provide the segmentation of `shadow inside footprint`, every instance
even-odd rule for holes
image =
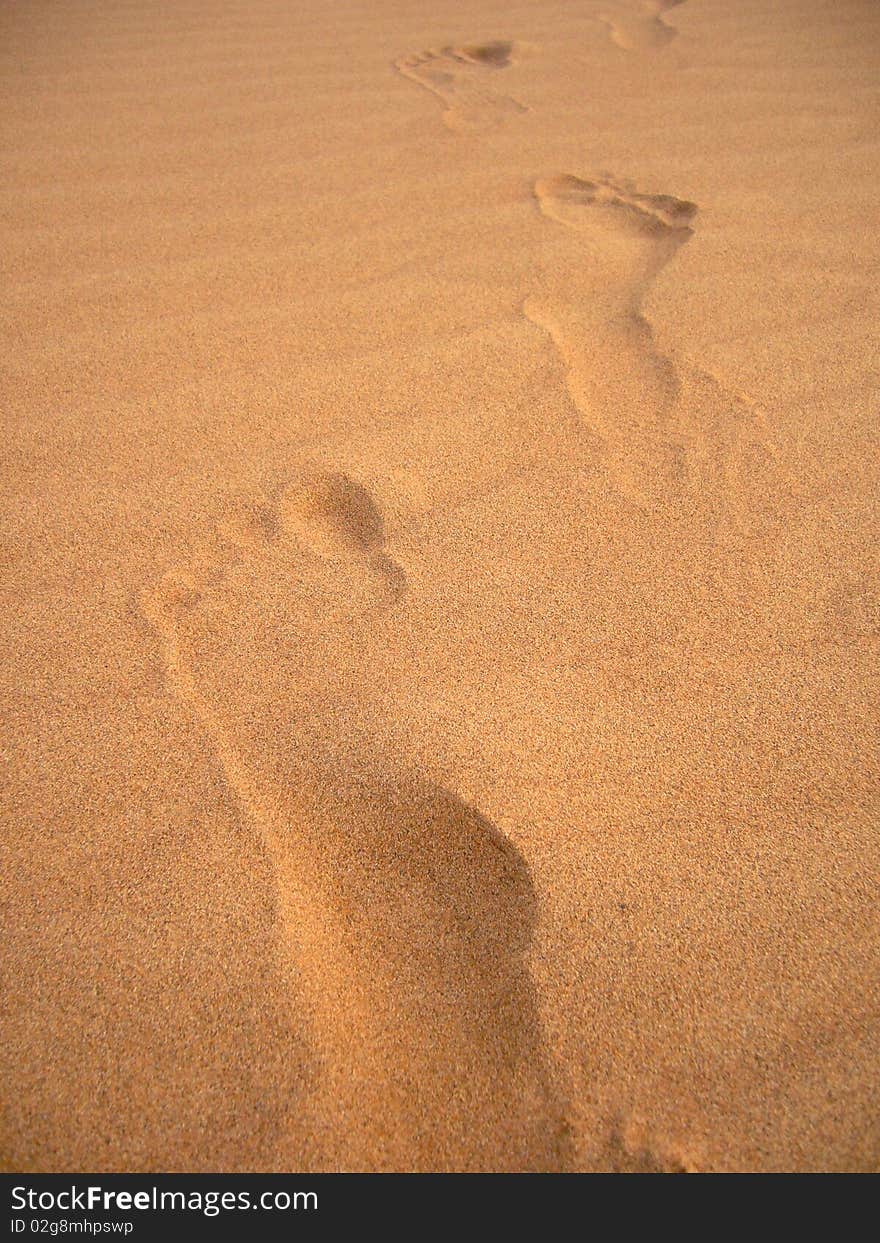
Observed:
[[[384,520],[372,496],[362,485],[340,471],[314,477],[302,483],[284,488],[275,507],[275,518],[279,532],[295,540],[302,549],[326,561],[358,564],[378,582],[383,582],[392,599],[398,597],[406,587],[402,569],[385,551],[386,538]]]
[[[331,559],[370,554],[381,551],[385,542],[384,522],[372,497],[366,489],[343,473],[331,473],[316,478],[304,484],[286,489],[278,502],[278,513],[281,525],[306,546],[322,556]]]
[[[513,63],[515,45],[508,41],[497,40],[488,43],[467,45],[456,48],[451,47],[444,50],[446,54],[476,64],[496,68],[505,68]]]
[[[368,1065],[381,1064],[387,1093],[397,1101],[399,1127],[412,1134],[411,1160],[417,1168],[523,1170],[563,1169],[567,1160],[566,1131],[561,1104],[554,1087],[535,992],[526,961],[537,917],[537,900],[525,859],[494,825],[456,795],[417,777],[348,776],[345,781],[328,777],[320,780],[320,808],[295,850],[305,848],[320,874],[318,885],[340,931],[345,961],[361,964],[349,996],[364,999],[348,1011],[347,1022],[357,1027],[359,1014],[365,1028],[358,1033],[358,1049]]]
[[[367,920],[384,939],[399,965],[418,962],[423,947],[430,958],[436,952],[426,935],[427,929],[442,930],[446,949],[460,955],[462,970],[499,981],[501,989],[522,969],[521,958],[530,944],[536,920],[537,904],[527,865],[512,843],[487,819],[454,794],[413,775],[393,780],[382,773],[366,774],[355,759],[352,772],[335,778],[326,773],[321,780],[321,801],[333,830],[319,829],[325,840],[313,844],[318,855],[327,852],[326,875],[349,920],[359,925]],[[421,934],[414,940],[399,936],[404,922]]]

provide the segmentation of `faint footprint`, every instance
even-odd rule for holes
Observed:
[[[403,574],[386,552],[381,516],[367,491],[344,475],[330,475],[284,490],[274,503],[252,505],[228,518],[187,569],[167,575],[144,599],[144,610],[159,636],[169,685],[194,714],[243,813],[259,831],[276,873],[280,963],[296,975],[298,994],[309,999],[308,1020],[322,1074],[306,1124],[279,1161],[317,1168],[370,1169],[558,1169],[566,1160],[566,1130],[550,1074],[526,958],[537,913],[528,867],[509,841],[473,808],[384,755],[374,736],[375,651],[397,650],[394,607],[404,588]],[[303,1156],[303,1133],[314,1150]]]
[[[534,191],[541,213],[572,231],[578,242],[569,269],[559,266],[545,279],[546,292],[525,299],[524,314],[550,335],[567,369],[567,384],[575,405],[604,441],[604,459],[613,484],[627,500],[644,510],[662,509],[693,529],[692,550],[712,547],[699,572],[717,582],[735,582],[775,539],[797,502],[794,481],[783,472],[766,419],[757,408],[696,367],[681,368],[658,349],[641,305],[656,276],[692,236],[697,209],[693,203],[666,194],[644,195],[628,183],[563,175],[539,180]]]
[[[622,1173],[698,1173],[699,1167],[692,1156],[682,1145],[660,1138],[638,1117],[632,1116],[615,1127],[611,1137],[610,1150],[612,1170]]]
[[[529,296],[523,305],[525,315],[550,335],[567,369],[567,382],[574,404],[605,441],[607,466],[620,492],[644,510],[663,505],[697,523],[723,556],[738,555],[747,542],[770,537],[784,519],[776,497],[790,489],[781,472],[767,424],[757,409],[697,368],[679,369],[656,345],[641,305],[654,279],[692,236],[697,205],[670,195],[638,193],[630,183],[561,175],[538,180],[534,193],[541,213],[575,233],[578,245],[569,270],[547,279],[552,292]]]
[[[431,50],[403,57],[395,62],[395,67],[404,75],[438,96],[446,107],[442,119],[452,130],[467,130],[498,124],[506,116],[527,111],[526,107],[510,97],[493,92],[485,82],[490,73],[512,66],[528,48],[525,44],[499,40],[486,43]]]
[[[669,435],[668,417],[680,389],[675,368],[656,348],[650,328],[640,309],[651,282],[692,234],[691,224],[697,212],[695,204],[666,195],[642,195],[627,183],[562,175],[539,180],[534,189],[540,212],[578,234],[578,250],[570,270],[552,296],[531,295],[523,304],[526,316],[550,334],[568,370],[568,384],[574,403],[607,441],[610,466],[622,490],[639,505],[649,504],[653,495],[681,482],[686,446]]]
[[[534,187],[541,211],[572,228],[591,232],[595,230],[597,221],[601,218],[603,226],[632,236],[659,239],[674,237],[676,246],[692,235],[690,225],[697,212],[696,204],[664,194],[650,195],[637,193],[631,183],[613,182],[609,179],[586,180],[570,175],[559,175],[539,180]],[[583,213],[583,207],[593,208],[590,220]]]
[[[610,37],[615,44],[628,51],[638,51],[662,47],[674,39],[678,32],[663,20],[663,14],[670,9],[682,4],[685,0],[644,0],[638,5],[633,5],[619,13],[600,15],[600,20],[609,27]]]
[[[844,562],[834,567],[828,585],[823,592],[817,619],[817,638],[819,642],[842,646],[850,646],[854,643],[877,643],[880,635],[880,557],[874,549],[863,554],[855,553],[849,563]]]

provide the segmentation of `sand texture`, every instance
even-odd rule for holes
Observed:
[[[19,1170],[875,1170],[880,1162],[880,906],[878,899],[878,365],[880,354],[880,6],[872,0],[296,0],[29,0],[0,7],[4,593],[3,728],[4,1168]]]

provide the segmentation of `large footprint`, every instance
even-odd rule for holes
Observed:
[[[402,572],[387,553],[381,516],[367,491],[343,475],[314,479],[229,519],[185,570],[169,574],[144,600],[145,611],[160,637],[169,685],[196,717],[241,810],[262,836],[277,879],[279,965],[296,973],[298,993],[310,999],[309,1024],[321,1071],[304,1131],[278,1159],[281,1166],[354,1169],[558,1169],[564,1161],[565,1131],[550,1077],[526,961],[536,902],[525,863],[506,838],[472,808],[382,753],[370,714],[375,644],[394,645],[394,616],[405,586]]]
[[[615,44],[628,51],[639,51],[663,47],[679,33],[663,19],[663,14],[668,10],[682,4],[685,0],[643,0],[639,5],[630,3],[619,12],[600,14],[600,20],[608,26],[610,37]]]
[[[437,96],[444,105],[443,121],[453,130],[470,130],[498,124],[507,116],[527,111],[526,107],[511,97],[494,92],[487,84],[488,75],[513,65],[526,49],[526,45],[499,40],[492,42],[430,50],[400,58],[394,65],[400,72]]]

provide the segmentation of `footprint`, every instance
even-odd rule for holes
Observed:
[[[613,1130],[609,1147],[612,1170],[621,1173],[698,1173],[700,1169],[693,1156],[682,1145],[660,1138],[640,1119],[634,1116],[619,1123]]]
[[[790,483],[783,475],[764,416],[740,396],[726,391],[713,377],[695,368],[681,369],[659,350],[641,307],[653,281],[692,236],[697,205],[667,194],[643,194],[628,182],[560,175],[538,180],[534,195],[542,215],[575,234],[576,248],[570,264],[557,263],[545,279],[545,291],[528,296],[522,308],[527,317],[550,336],[565,366],[568,388],[576,407],[604,441],[606,464],[613,484],[629,502],[646,511],[661,507],[700,528],[698,534],[712,542],[720,559],[741,556],[743,548],[774,538],[780,527]]]
[[[678,32],[664,21],[663,14],[670,9],[682,4],[685,0],[645,0],[637,6],[631,6],[617,14],[601,14],[599,19],[609,28],[610,37],[617,46],[629,51],[642,51],[662,47],[675,38]]]
[[[696,205],[669,195],[640,194],[628,183],[561,175],[538,180],[534,192],[541,213],[577,234],[577,253],[550,295],[532,295],[523,303],[526,316],[550,335],[566,366],[568,387],[576,406],[607,442],[609,467],[623,494],[644,508],[665,492],[682,487],[687,444],[669,433],[668,418],[680,390],[675,366],[656,348],[651,330],[641,311],[644,296],[654,279],[691,235]]]
[[[278,1156],[279,1165],[326,1169],[537,1170],[562,1168],[566,1159],[566,1129],[552,1080],[526,960],[536,917],[536,900],[526,864],[511,843],[479,812],[386,754],[376,722],[375,652],[397,650],[395,625],[405,581],[387,550],[381,515],[368,492],[345,475],[326,475],[285,490],[273,501],[232,513],[186,568],[168,575],[143,600],[144,611],[159,637],[168,684],[196,720],[243,817],[257,829],[276,875],[279,971],[296,978],[297,995],[308,998],[306,1021],[320,1071],[302,1130]]]
[[[818,631],[819,642],[848,646],[860,642],[876,644],[880,634],[880,575],[877,556],[874,552],[872,569],[863,569],[856,557],[854,564],[838,567],[830,585],[825,589],[821,603]]]
[[[321,654],[329,642],[349,651],[365,618],[380,619],[398,602],[406,587],[404,571],[386,552],[383,518],[367,490],[344,474],[322,474],[283,488],[273,500],[233,507],[194,552],[190,565],[170,572],[144,602],[144,610],[164,640],[165,665],[172,687],[220,737],[222,722],[214,719],[213,707],[201,699],[194,651],[187,660],[182,654],[189,626],[216,628],[218,645],[225,641],[232,651],[248,628],[274,634],[276,657],[272,672],[277,696],[297,697],[302,711],[323,694],[327,675]],[[232,701],[252,680],[256,693],[267,689],[265,671],[248,663],[235,669],[240,683],[228,687]],[[224,626],[231,610],[236,609],[238,629],[230,633]],[[232,756],[235,747],[222,743]],[[172,633],[164,624],[174,620]],[[323,731],[332,741],[333,729]],[[311,743],[321,741],[317,730]]]
[[[535,192],[541,211],[547,216],[575,229],[589,233],[600,231],[618,232],[625,236],[644,238],[655,241],[674,241],[675,248],[692,235],[690,225],[698,211],[694,203],[663,194],[654,195],[640,194],[627,182],[614,183],[609,179],[586,180],[568,174],[539,179],[535,186]]]
[[[443,120],[452,130],[471,130],[499,124],[508,116],[528,111],[526,107],[512,98],[493,92],[485,80],[493,72],[505,69],[516,63],[527,50],[527,45],[499,40],[485,43],[430,50],[400,58],[394,63],[399,72],[435,94],[444,104]]]

